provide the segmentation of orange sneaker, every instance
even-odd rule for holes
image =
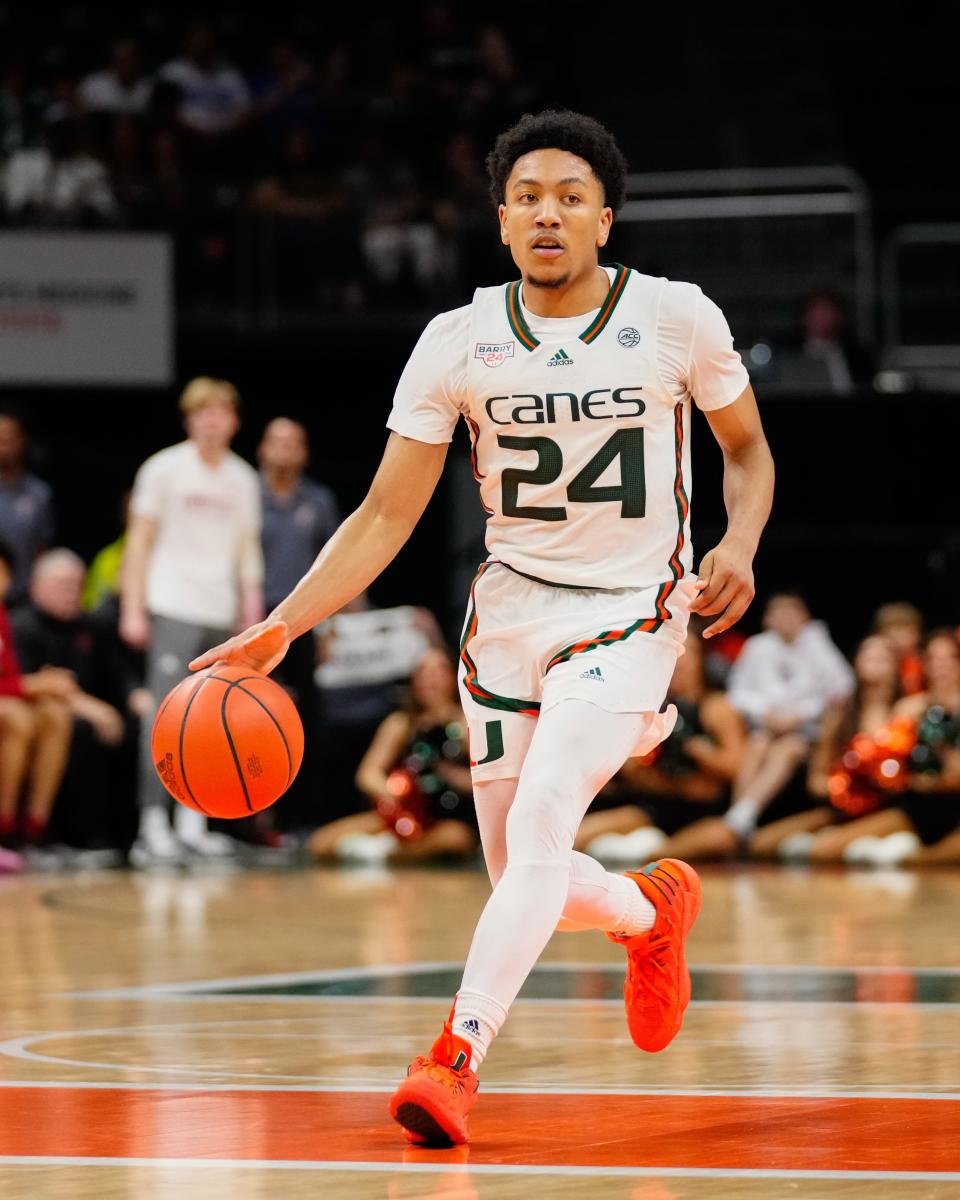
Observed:
[[[449,1018],[427,1057],[418,1056],[408,1069],[407,1076],[394,1093],[389,1104],[390,1115],[403,1127],[407,1140],[415,1145],[462,1144],[468,1140],[467,1117],[475,1102],[479,1083],[477,1075],[468,1066],[472,1052],[469,1042],[452,1033]]]
[[[608,935],[611,939],[624,945],[629,960],[624,992],[628,1027],[634,1043],[642,1050],[654,1053],[665,1048],[679,1032],[691,993],[690,977],[684,954],[685,940],[701,908],[701,887],[698,875],[687,863],[667,858],[650,863],[640,871],[627,873],[657,910],[654,925],[650,931],[631,936]]]

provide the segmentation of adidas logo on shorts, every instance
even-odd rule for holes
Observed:
[[[579,677],[583,679],[589,679],[601,682],[605,682],[605,678],[602,673],[601,669],[598,667],[591,667],[581,673]]]

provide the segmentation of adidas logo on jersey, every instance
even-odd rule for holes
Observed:
[[[562,348],[547,361],[547,367],[553,367],[565,365],[573,365],[574,361]]]
[[[581,673],[579,677],[583,679],[588,679],[601,682],[605,682],[605,679],[600,668],[598,667],[591,667]]]

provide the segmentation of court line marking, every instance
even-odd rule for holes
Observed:
[[[168,1168],[188,1169],[201,1168],[437,1174],[502,1175],[703,1178],[843,1181],[960,1182],[960,1172],[918,1172],[863,1170],[807,1170],[663,1167],[557,1166],[535,1165],[389,1162],[232,1159],[56,1156],[52,1155],[34,1156],[0,1155],[0,1165],[23,1166],[88,1166]]]
[[[234,988],[345,981],[351,979],[374,979],[429,974],[436,971],[463,970],[463,961],[424,961],[405,964],[364,965],[360,966],[213,979],[201,981],[146,985],[139,987],[60,993],[67,998],[133,998],[178,995],[184,993],[222,992]],[[716,964],[691,964],[693,971],[705,974],[796,974],[814,977],[843,972],[874,976],[960,977],[960,967],[895,967],[887,965],[844,964],[823,966],[805,965],[741,963]],[[625,968],[623,962],[542,961],[533,970],[590,971],[605,973],[621,973]],[[287,999],[315,1000],[322,997],[304,996]],[[363,996],[356,999],[384,999],[376,996]]]
[[[582,1087],[545,1084],[528,1085],[484,1081],[483,1095],[557,1095],[667,1097],[693,1098],[796,1099],[832,1100],[836,1099],[901,1100],[937,1100],[960,1101],[960,1092],[828,1091],[807,1088],[701,1089],[600,1086]],[[260,1084],[152,1081],[0,1080],[0,1088],[74,1090],[176,1091],[206,1093],[232,1092],[307,1093],[352,1092],[375,1094],[391,1094],[397,1084],[327,1077],[330,1083],[286,1084],[264,1082]],[[143,1070],[137,1067],[114,1067],[118,1070]]]
[[[110,1036],[186,1032],[196,1033],[211,1027],[216,1031],[237,1026],[284,1024],[284,1018],[249,1018],[229,1021],[167,1023],[61,1031],[36,1032],[0,1042],[0,1055],[48,1066],[54,1065],[95,1070],[131,1071],[165,1075],[183,1073],[195,1076],[213,1076],[222,1079],[248,1079],[308,1083],[318,1090],[337,1091],[392,1092],[395,1085],[361,1077],[281,1074],[266,1075],[261,1072],[234,1072],[222,1067],[188,1067],[183,1065],[157,1066],[74,1059],[34,1052],[29,1046],[42,1042],[67,1038],[97,1038]],[[685,1094],[652,1089],[648,1092],[627,1088],[613,1090],[590,1088],[581,1090],[558,1085],[528,1089],[530,1095],[541,1091],[553,1094],[601,1094],[644,1095]],[[517,1086],[485,1084],[485,1091],[493,1092],[529,1094]],[[745,1093],[749,1095],[780,1095],[789,1098],[803,1093],[782,1089]],[[723,1089],[704,1091],[694,1089],[692,1095],[732,1095],[736,1093]],[[927,1098],[926,1093],[895,1093],[889,1098]],[[841,1093],[815,1090],[806,1094],[820,1098],[830,1098]],[[953,1093],[930,1093],[929,1098],[960,1098]],[[275,1084],[276,1090],[286,1090],[283,1086]],[[870,1098],[879,1093],[865,1093]]]

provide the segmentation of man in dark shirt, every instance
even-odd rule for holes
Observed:
[[[334,492],[304,475],[309,456],[309,443],[305,426],[289,418],[279,417],[267,424],[258,451],[262,485],[262,537],[265,571],[265,604],[268,612],[287,595],[308,569],[341,521]],[[295,823],[303,813],[303,801],[312,792],[311,732],[317,719],[313,676],[315,652],[312,634],[307,634],[295,641],[274,676],[291,691],[307,733],[307,753],[297,781],[283,808],[287,818]]]
[[[0,536],[14,553],[13,578],[7,604],[12,607],[22,602],[26,596],[32,564],[37,554],[53,541],[54,521],[51,489],[48,484],[23,469],[28,447],[28,439],[21,418],[13,412],[0,412]]]
[[[65,781],[54,812],[54,823],[63,839],[74,845],[91,845],[111,840],[115,845],[125,839],[117,826],[121,811],[127,816],[133,811],[134,740],[129,718],[137,708],[137,682],[128,674],[114,641],[81,610],[85,565],[71,550],[55,549],[42,553],[35,564],[30,585],[30,602],[13,613],[10,621],[21,671],[30,673],[54,666],[70,672],[77,684],[65,701],[74,717],[74,736]]]

